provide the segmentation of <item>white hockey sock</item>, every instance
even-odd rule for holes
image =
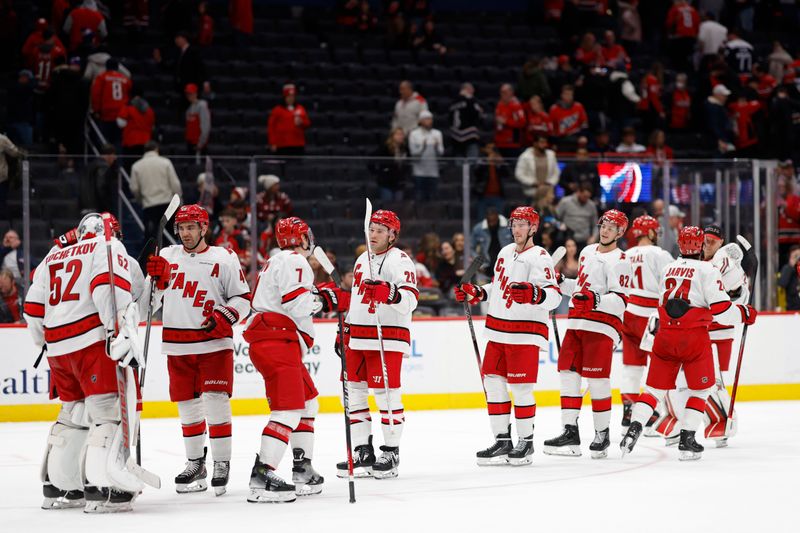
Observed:
[[[314,421],[319,409],[319,404],[317,398],[306,401],[305,408],[301,414],[301,418],[297,427],[291,435],[290,440],[290,445],[293,450],[296,448],[303,450],[305,458],[312,459],[314,448]]]
[[[705,409],[705,405],[711,389],[703,390],[692,390],[691,395],[686,401],[684,416],[681,422],[681,430],[695,431],[700,425],[703,420]]]
[[[389,401],[393,413],[389,413],[385,390],[381,389],[374,389],[376,403],[379,408],[381,415],[381,426],[385,445],[391,447],[399,447],[404,425],[404,413],[400,389],[389,389]],[[390,424],[390,415],[394,423],[393,428]]]
[[[289,411],[272,411],[269,421],[262,432],[260,453],[259,455],[261,462],[265,464],[274,470],[277,469],[286,449],[293,431],[299,424],[301,417],[302,410],[291,410]]]
[[[640,392],[642,377],[646,368],[645,366],[623,365],[623,372],[620,389],[620,392],[624,400],[628,396],[638,396]]]
[[[514,383],[509,385],[510,392],[513,396],[514,410],[517,431],[517,435],[520,439],[524,438],[528,438],[533,435],[536,409],[535,399],[533,393],[534,387],[534,383]]]
[[[561,402],[561,416],[563,425],[576,425],[580,411],[582,400],[582,396],[580,392],[581,381],[581,377],[578,373],[570,371],[559,371]]]
[[[494,436],[505,433],[509,431],[511,404],[506,379],[496,375],[488,374],[484,376],[484,387],[486,392],[487,402],[491,431]]]
[[[181,422],[187,460],[199,459],[203,457],[206,429],[206,425],[203,401],[200,397],[186,401],[178,402],[179,415]]]
[[[351,433],[353,449],[360,445],[367,445],[371,432],[372,421],[368,403],[369,391],[366,382],[348,382],[348,388],[350,408],[350,413]]]
[[[205,410],[207,414],[210,445],[212,456],[214,461],[230,461],[231,457],[232,425],[232,419],[230,403],[230,399],[226,393],[222,392],[208,392],[202,394]]]
[[[611,412],[611,387],[609,378],[589,378],[587,381],[591,397],[594,426],[596,431],[602,431],[609,428]]]
[[[646,386],[645,390],[639,397],[639,399],[634,406],[632,413],[631,422],[639,422],[644,427],[654,412],[659,402],[663,402],[666,395],[667,391]]]

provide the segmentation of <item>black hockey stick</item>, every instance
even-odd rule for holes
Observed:
[[[483,386],[483,378],[481,357],[475,331],[469,302],[465,300],[463,304],[469,328],[475,356],[481,380],[482,388]],[[465,272],[460,281],[460,285],[469,284],[485,260],[482,255],[477,255],[473,260]]]
[[[557,325],[555,309],[551,315],[551,319],[555,337],[558,352],[560,355],[561,345],[560,334]],[[566,253],[566,250],[564,246],[559,246],[554,252],[552,256],[553,266],[554,267],[562,260]]]
[[[356,502],[355,494],[354,473],[351,430],[350,409],[348,386],[348,380],[345,356],[344,333],[343,315],[342,312],[337,312],[339,331],[339,346],[341,357],[344,414],[347,452],[349,492],[349,500],[351,504]],[[341,277],[339,272],[335,268],[321,247],[317,246],[314,249],[313,254],[325,271],[330,275],[337,287],[341,288]]]

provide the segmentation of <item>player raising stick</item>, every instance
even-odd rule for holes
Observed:
[[[532,207],[518,207],[511,212],[509,220],[514,241],[500,250],[494,267],[492,283],[482,286],[463,284],[454,288],[456,301],[474,304],[488,299],[489,305],[485,333],[488,340],[482,370],[491,428],[496,440],[492,446],[477,453],[477,463],[482,466],[504,464],[523,465],[532,463],[533,447],[533,435],[536,406],[533,392],[538,373],[540,350],[547,350],[549,346],[548,313],[561,303],[561,293],[556,283],[556,276],[552,259],[545,249],[532,243],[539,224],[539,215]],[[513,395],[518,442],[512,447],[510,422],[511,402],[509,392]]]

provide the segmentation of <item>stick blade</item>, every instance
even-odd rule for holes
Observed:
[[[745,252],[749,251],[752,247],[751,243],[744,237],[741,235],[737,235],[736,238],[738,242]]]
[[[370,199],[366,197],[366,204],[364,224],[364,230],[367,235],[369,231],[369,225],[372,214],[372,205]]]
[[[180,205],[180,198],[178,194],[174,194],[162,218],[163,225],[166,225],[166,222],[173,217]]]
[[[324,250],[321,246],[315,246],[313,253],[314,256],[318,261],[326,272],[330,275],[334,270],[334,266],[326,254]]]
[[[558,264],[564,257],[566,253],[566,250],[564,246],[559,246],[554,252],[551,257],[552,257],[553,264],[554,266]]]

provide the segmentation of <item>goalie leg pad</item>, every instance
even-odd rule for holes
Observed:
[[[120,423],[113,423],[109,422],[93,426],[89,431],[85,463],[85,476],[88,483],[94,486],[104,488],[114,488],[125,492],[138,493],[143,489],[144,485],[138,477],[127,470],[123,444],[122,428]]]
[[[87,427],[71,427],[57,421],[51,428],[47,443],[47,448],[42,466],[43,482],[49,482],[58,489],[66,491],[83,489],[82,478],[80,468],[82,450],[89,432]]]

